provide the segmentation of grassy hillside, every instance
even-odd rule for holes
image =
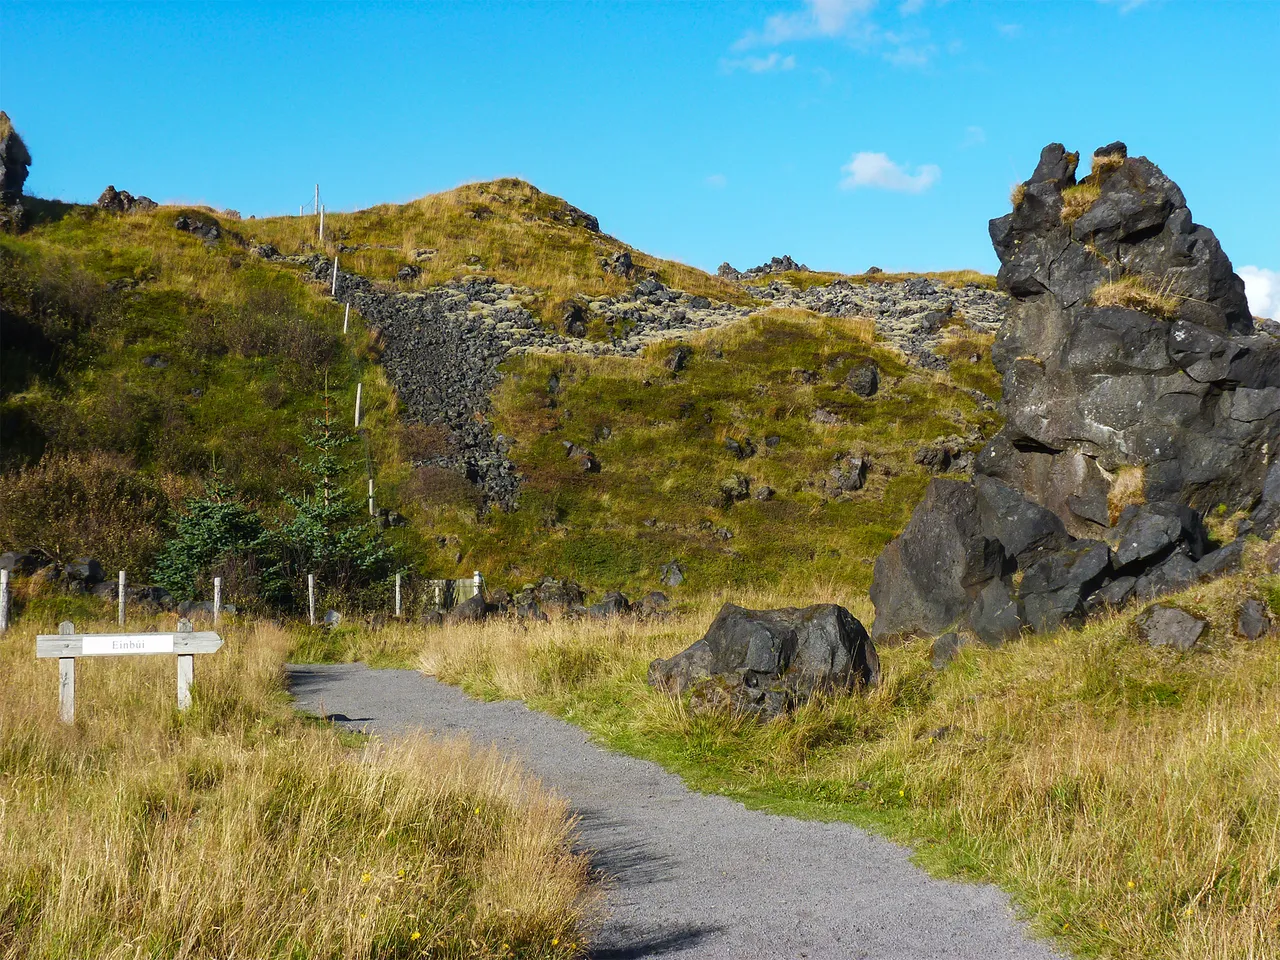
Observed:
[[[661,345],[639,360],[558,355],[512,357],[491,414],[497,429],[514,440],[512,456],[527,479],[520,510],[479,515],[471,489],[457,477],[408,466],[432,444],[431,431],[404,425],[360,317],[343,337],[341,311],[304,263],[262,259],[249,252],[255,244],[273,243],[285,256],[317,252],[315,217],[242,220],[234,213],[169,207],[126,215],[44,201],[30,201],[31,225],[20,236],[0,235],[0,318],[5,346],[0,362],[0,467],[9,473],[0,520],[0,549],[42,546],[67,557],[88,554],[143,576],[185,499],[216,471],[269,519],[289,513],[281,494],[305,492],[306,438],[326,409],[336,422],[351,422],[356,384],[363,384],[363,436],[347,452],[350,494],[363,503],[366,467],[375,476],[377,504],[401,510],[411,523],[388,534],[408,567],[434,577],[484,570],[492,582],[514,586],[542,574],[576,577],[593,590],[654,588],[657,565],[679,558],[694,584],[834,581],[851,590],[867,586],[870,559],[905,521],[928,476],[911,458],[918,444],[954,435],[971,439],[995,429],[995,419],[966,390],[996,390],[985,341],[961,335],[947,345],[954,359],[950,377],[919,373],[873,339],[866,322],[829,322],[808,314],[774,311],[696,338],[687,370],[671,373]],[[593,229],[583,213],[521,181],[471,185],[402,205],[327,216],[325,252],[393,289],[414,289],[480,271],[534,290],[533,307],[554,316],[556,304],[575,294],[617,294],[633,283],[600,263],[623,250],[670,285],[737,303],[751,303],[740,288],[683,265],[650,258]],[[837,499],[818,484],[842,454],[868,455],[872,464],[866,489]],[[737,473],[777,490],[775,499],[723,506],[719,484]],[[884,375],[880,394],[864,401],[841,386],[847,369],[873,358]],[[564,440],[595,451],[604,469],[588,475],[564,454]],[[727,438],[751,439],[756,455],[738,462],[724,447]],[[214,241],[174,227],[179,216],[221,231]],[[422,268],[416,280],[394,279],[406,262]],[[554,398],[546,388],[553,373],[561,382]]]
[[[908,368],[896,352],[875,343],[866,321],[832,320],[797,311],[772,311],[694,338],[686,368],[675,374],[664,365],[672,346],[653,346],[642,359],[531,354],[509,360],[493,406],[497,429],[518,441],[511,454],[526,477],[519,510],[458,527],[458,511],[423,504],[419,515],[431,529],[453,530],[469,550],[463,566],[492,570],[514,585],[548,571],[571,576],[597,588],[653,589],[658,566],[676,558],[685,566],[690,589],[703,590],[729,584],[785,583],[804,590],[816,579],[852,592],[868,587],[873,557],[904,526],[930,475],[913,460],[918,446],[941,438],[991,432],[997,418],[951,378]],[[869,457],[871,465],[864,489],[839,497],[819,486],[846,453]],[[995,376],[985,355],[985,342],[956,337],[956,371],[994,391]],[[864,400],[843,385],[848,370],[869,359],[880,366],[882,385],[876,396]],[[776,491],[772,499],[724,504],[720,483],[736,474],[749,478],[752,493],[767,485]],[[593,451],[602,465],[599,473],[585,473],[579,459],[566,456],[565,442]],[[740,459],[725,446],[727,439],[755,445],[755,455]],[[830,424],[813,419],[820,410],[832,415]]]

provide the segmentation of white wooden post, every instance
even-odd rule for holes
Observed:
[[[69,724],[74,723],[75,705],[75,657],[61,657],[59,661],[59,711],[62,722]],[[74,624],[70,621],[63,621],[59,626],[59,635],[74,635],[75,630]]]
[[[482,590],[483,580],[480,571],[476,570],[474,573],[474,580],[475,592],[478,596],[482,594]]]
[[[372,518],[375,514],[374,481],[371,477],[368,481],[368,502],[369,514]]]
[[[324,219],[325,209],[323,205],[320,206],[319,221],[319,229],[318,236],[320,245],[323,245],[324,239]]]
[[[343,327],[343,334],[345,335],[348,333],[350,309],[350,303],[345,304]]]
[[[9,607],[9,570],[0,570],[0,633],[4,632],[8,629]]]
[[[395,577],[395,616],[397,619],[401,617],[401,611],[402,607],[401,600],[401,574],[397,573]]]
[[[308,574],[308,580],[309,602],[309,615],[310,625],[314,626],[316,621],[315,617],[316,611],[315,578],[315,574]]]
[[[126,571],[120,570],[118,576],[118,625],[124,627],[126,618]]]
[[[304,216],[304,205],[300,205],[299,208],[299,216],[302,217]]]
[[[336,253],[333,263],[333,269],[331,289],[331,296],[336,297],[336,286],[338,278],[338,259]]]
[[[177,707],[179,711],[184,711],[190,708],[192,701],[191,689],[194,679],[194,654],[179,654],[177,658]],[[176,633],[193,633],[193,624],[185,618],[179,621]]]
[[[441,583],[438,580],[434,585],[434,605],[437,610],[441,609],[443,598],[443,591]]]
[[[362,383],[358,383],[357,387],[355,405],[354,424],[354,428],[358,430],[361,422],[362,390]]]
[[[221,607],[221,597],[222,579],[216,576],[213,581],[213,622],[215,626],[219,623]]]

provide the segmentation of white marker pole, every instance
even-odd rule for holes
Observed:
[[[215,577],[213,581],[213,622],[215,626],[219,623],[221,607],[222,580],[221,577]]]
[[[401,617],[402,604],[401,581],[401,574],[397,573],[395,577],[395,616],[397,619]]]
[[[345,304],[343,327],[343,334],[345,335],[348,333],[350,309],[350,303]]]
[[[336,288],[338,277],[338,259],[336,255],[333,264],[333,269],[331,291],[331,296],[336,297]]]
[[[371,477],[368,481],[368,500],[369,514],[371,517],[375,515],[374,482]]]
[[[354,420],[354,428],[358,431],[361,421],[362,383],[357,384]]]
[[[0,570],[0,633],[6,632],[8,626],[9,596],[9,570]]]
[[[475,591],[477,595],[482,595],[483,581],[480,571],[476,570],[474,573],[474,581]]]
[[[308,580],[309,602],[309,615],[310,625],[315,626],[316,599],[315,592],[315,574],[308,574]]]
[[[125,624],[126,614],[126,571],[120,570],[118,576],[118,623],[122,628]]]
[[[302,217],[304,216],[304,205],[300,205],[299,208],[299,216]]]

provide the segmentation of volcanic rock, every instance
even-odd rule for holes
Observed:
[[[5,111],[0,111],[0,203],[13,204],[20,201],[24,185],[32,159],[25,143],[14,128],[10,119]]]
[[[774,717],[805,702],[816,693],[849,690],[878,682],[881,669],[873,643],[861,623],[844,608],[833,604],[763,611],[750,610],[726,603],[703,638],[669,660],[657,659],[649,666],[649,684],[677,694],[700,687],[708,688],[701,699],[712,705],[719,699],[736,712]]]

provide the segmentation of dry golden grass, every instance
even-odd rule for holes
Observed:
[[[1027,189],[1026,183],[1019,183],[1012,188],[1010,200],[1013,209],[1018,210],[1024,201]]]
[[[1127,466],[1119,469],[1108,493],[1108,505],[1111,524],[1116,522],[1124,508],[1131,505],[1139,505],[1145,503],[1145,469],[1141,466]]]
[[[1068,225],[1072,224],[1087,212],[1100,197],[1101,187],[1095,183],[1088,180],[1066,188],[1062,191],[1062,202],[1061,219],[1063,223]]]
[[[621,294],[650,269],[669,285],[694,293],[740,304],[756,302],[734,285],[678,262],[659,259],[632,248],[605,233],[595,233],[569,219],[576,217],[565,202],[518,179],[469,184],[400,205],[386,204],[351,213],[325,213],[326,253],[336,253],[339,243],[360,249],[339,254],[341,262],[356,272],[375,279],[391,280],[404,263],[416,264],[422,271],[418,279],[401,286],[418,290],[456,278],[483,274],[533,291],[530,309],[553,320],[555,305],[576,295],[600,296]],[[240,225],[246,233],[288,252],[308,251],[319,246],[315,217],[267,218]],[[629,252],[637,272],[631,279],[605,271],[600,261],[623,251]]]
[[[1120,168],[1125,164],[1126,158],[1118,153],[1093,155],[1091,163],[1091,177],[1096,181],[1100,182],[1114,171]]]
[[[1172,320],[1178,318],[1179,300],[1171,291],[1167,282],[1155,289],[1142,276],[1130,275],[1098,285],[1090,295],[1090,301],[1093,305],[1103,307],[1113,306],[1137,310],[1165,320]]]
[[[196,704],[186,716],[175,712],[172,657],[81,660],[77,670],[77,724],[70,729],[57,722],[57,662],[33,660],[35,628],[23,625],[0,640],[0,958],[368,957],[373,956],[489,957],[572,957],[581,952],[586,863],[570,852],[565,806],[492,752],[476,752],[463,742],[417,738],[345,746],[331,729],[293,717],[282,694],[281,667],[291,640],[281,628],[228,626],[222,652],[197,658]]]
[[[821,587],[805,592],[706,596],[665,621],[502,621],[430,631],[399,628],[404,648],[421,645],[421,668],[486,697],[521,697],[579,722],[599,738],[664,762],[698,786],[821,817],[846,817],[918,844],[921,860],[943,872],[996,881],[1010,890],[1040,929],[1088,956],[1190,960],[1258,960],[1280,954],[1280,658],[1275,637],[1254,645],[1234,638],[1235,616],[1244,597],[1277,587],[1262,575],[1256,547],[1246,572],[1165,598],[1209,619],[1211,627],[1195,652],[1184,656],[1151,649],[1134,638],[1135,607],[1076,631],[1026,638],[997,651],[971,646],[941,675],[931,671],[927,641],[882,650],[883,683],[869,695],[835,698],[766,724],[689,712],[682,702],[648,690],[643,679],[650,659],[675,653],[702,634],[723,599],[758,607],[844,599]],[[871,618],[864,600],[853,612]]]

